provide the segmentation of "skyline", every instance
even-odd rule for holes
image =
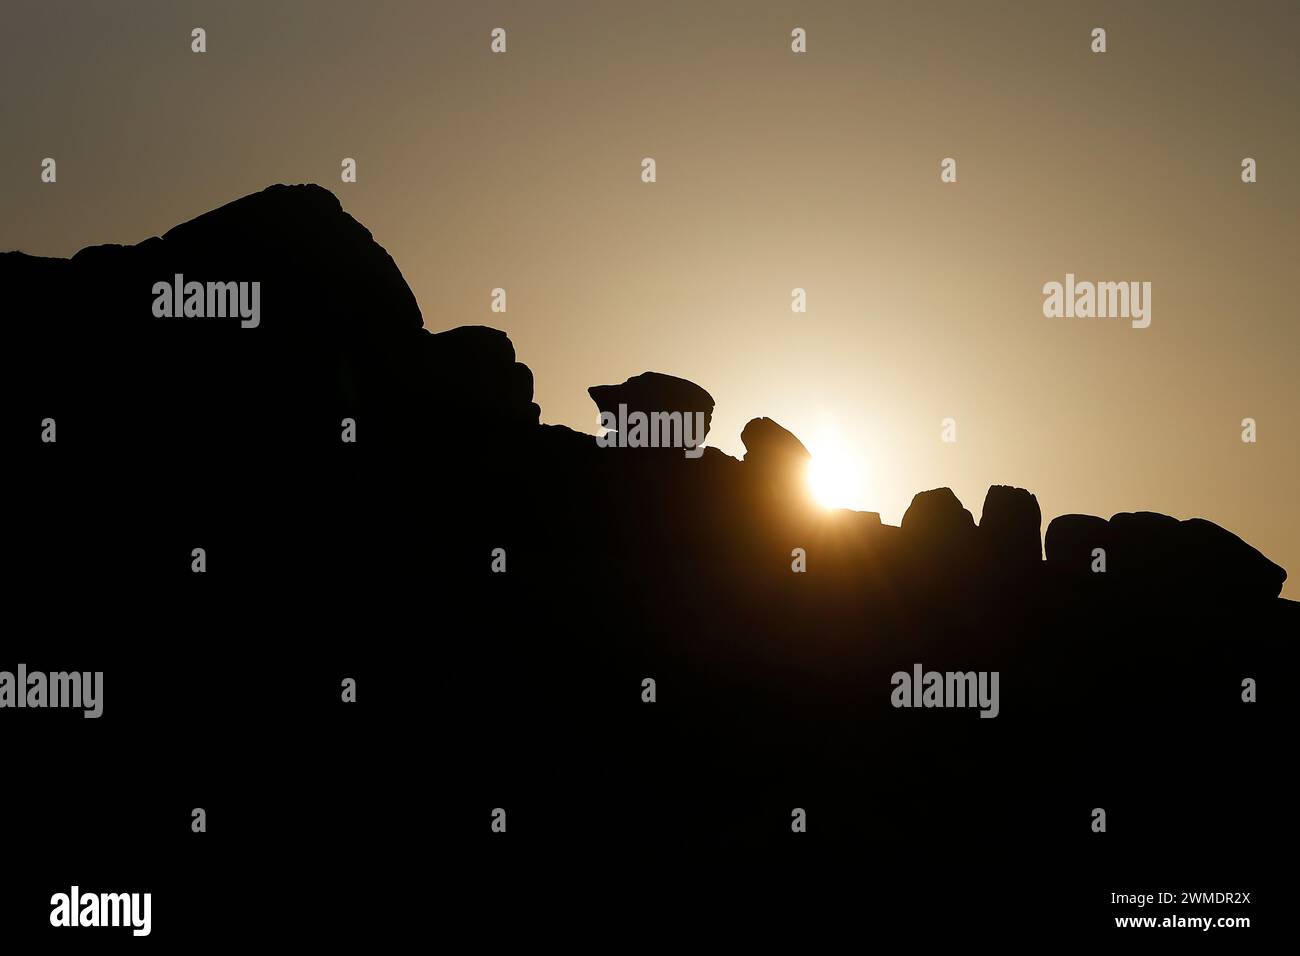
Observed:
[[[1300,13],[1282,3],[1223,10],[1212,4],[1093,5],[1023,11],[1013,5],[856,8],[848,3],[601,10],[596,4],[376,11],[359,32],[346,4],[149,7],[128,25],[104,10],[19,3],[1,71],[6,88],[32,92],[5,100],[1,248],[64,257],[89,244],[138,242],[274,182],[316,182],[330,189],[397,261],[432,331],[478,324],[504,329],[534,373],[542,420],[595,434],[598,414],[585,389],[652,370],[690,379],[717,399],[708,443],[739,457],[743,424],[759,415],[776,419],[859,490],[845,503],[897,524],[915,492],[948,485],[977,518],[987,487],[1006,483],[1035,491],[1044,517],[1146,510],[1214,520],[1289,569],[1300,565],[1298,331],[1289,278],[1299,254],[1300,188],[1289,173],[1300,153],[1293,111],[1300,80],[1290,47]],[[1065,278],[1152,283],[1152,324],[1044,317],[1043,285]],[[493,27],[509,29],[508,53],[488,51]],[[1108,29],[1107,53],[1088,51],[1090,28]],[[207,53],[190,52],[190,28],[208,29]],[[807,28],[808,53],[789,51],[792,27]],[[40,183],[40,160],[58,159],[58,182]],[[1240,181],[1242,157],[1258,160],[1258,183]],[[357,183],[339,181],[343,158],[357,158]],[[492,289],[508,290],[508,312],[490,311]],[[657,182],[640,182],[641,160],[656,158]],[[807,313],[791,313],[791,290],[806,289]],[[943,158],[956,157],[957,182],[940,181]],[[1241,442],[1242,419],[1258,422],[1257,442]],[[941,440],[951,417],[958,441]]]

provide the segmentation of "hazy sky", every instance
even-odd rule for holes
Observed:
[[[272,182],[325,184],[397,260],[432,330],[482,323],[505,329],[534,374],[543,420],[595,432],[596,414],[585,388],[653,369],[695,380],[718,400],[709,442],[739,456],[744,422],[766,414],[856,473],[851,503],[897,523],[915,491],[949,484],[977,518],[989,483],[1017,484],[1037,493],[1045,515],[1150,510],[1218,521],[1291,571],[1285,595],[1300,596],[1300,342],[1294,278],[1300,258],[1299,3],[666,2],[118,2],[5,1],[0,47],[0,248],[66,257],[87,244],[136,242]],[[1141,330],[1120,319],[1045,319],[1042,286],[1070,272],[1080,280],[1152,282],[1152,325]],[[491,288],[507,288],[508,313],[489,312]],[[358,183],[340,183],[341,158],[357,158]],[[509,52],[493,56],[488,33],[506,28]],[[57,159],[58,183],[40,183],[40,161]],[[957,183],[940,183],[939,161],[957,159]],[[191,53],[190,30],[205,27],[209,52]],[[807,29],[808,53],[790,52],[792,28]],[[1258,160],[1258,183],[1241,183],[1242,158]],[[656,158],[658,182],[641,183],[641,158]],[[791,313],[792,288],[807,289],[808,313]],[[1090,31],[1106,28],[1108,52],[1092,54]],[[1258,442],[1240,441],[1244,417],[1258,421]],[[957,442],[940,441],[941,421],[956,419]]]

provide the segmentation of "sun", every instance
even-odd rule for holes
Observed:
[[[841,442],[832,440],[818,443],[811,451],[812,457],[807,474],[808,487],[814,500],[825,509],[848,508],[861,509],[866,491],[866,473],[865,466],[860,456],[854,453]]]

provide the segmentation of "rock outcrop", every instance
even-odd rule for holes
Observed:
[[[746,450],[743,460],[743,473],[745,481],[763,499],[791,506],[810,504],[807,477],[811,455],[801,441],[792,433],[770,418],[757,418],[748,422],[740,435]]]
[[[1032,565],[1042,561],[1041,524],[1041,512],[1036,496],[1024,489],[1010,486],[996,485],[988,488],[979,524],[979,535],[987,552],[998,560],[1017,565]]]
[[[792,433],[770,418],[756,418],[748,422],[741,433],[741,440],[746,450],[743,460],[747,466],[766,471],[793,472],[805,468],[812,457],[801,441]]]
[[[917,493],[903,516],[901,524],[903,544],[910,550],[938,555],[944,553],[963,553],[972,545],[975,535],[975,525],[972,515],[948,487]]]
[[[201,482],[232,511],[248,508],[265,492],[258,475],[303,473],[280,490],[279,501],[294,498],[317,476],[334,475],[337,454],[377,450],[413,460],[409,469],[377,465],[374,473],[422,489],[438,481],[450,500],[468,500],[470,491],[491,501],[501,531],[544,525],[554,515],[583,516],[599,494],[607,496],[601,522],[623,521],[661,541],[674,559],[699,547],[743,564],[749,553],[783,552],[806,542],[823,567],[840,560],[847,580],[861,568],[888,577],[898,562],[917,580],[932,580],[931,567],[945,564],[947,578],[986,591],[982,568],[1015,568],[1014,580],[1032,585],[1041,560],[1039,504],[1029,491],[1004,485],[988,488],[979,526],[949,488],[916,494],[896,530],[870,514],[827,512],[812,506],[806,482],[809,451],[793,433],[769,418],[753,418],[742,431],[743,462],[710,448],[697,455],[606,455],[598,438],[560,427],[541,427],[531,374],[502,330],[470,325],[431,334],[395,261],[323,187],[278,185],[234,201],[135,245],[89,246],[67,260],[0,253],[0,283],[6,291],[12,341],[15,421],[58,420],[60,450],[96,462],[128,462],[145,473],[185,476],[174,481],[100,480],[98,489],[118,507],[188,502]],[[1266,600],[1278,596],[1287,573],[1243,540],[1209,521],[1142,512],[1113,516],[1063,515],[1046,528],[1047,579],[1127,583],[1136,602],[1150,592]],[[594,385],[588,393],[626,441],[629,415],[670,417],[667,444],[681,446],[690,438],[700,445],[709,433],[715,401],[703,387],[677,376],[648,371],[617,385]],[[159,314],[156,287],[187,283],[258,284],[258,322],[246,327],[237,315]],[[887,543],[864,558],[853,549],[858,538]],[[1106,575],[1091,575],[1097,548],[1106,551]],[[399,501],[388,489],[371,497],[376,507]],[[48,455],[48,480],[69,480]],[[611,528],[613,542],[636,538],[629,528]],[[349,419],[359,446],[339,441]],[[547,503],[524,513],[522,501]],[[556,533],[563,540],[582,519]]]
[[[1049,523],[1045,536],[1046,561],[1055,568],[1065,572],[1087,573],[1094,559],[1093,550],[1099,548],[1109,551],[1111,547],[1110,527],[1107,520],[1096,516],[1079,514],[1060,515]]]
[[[533,402],[533,374],[527,366],[516,361],[513,345],[504,331],[482,326],[466,326],[427,336],[424,340],[424,372],[429,378],[430,386],[436,389],[444,411],[457,407],[472,420],[535,425],[540,421],[540,407]]]
[[[1187,573],[1187,578],[1203,591],[1207,589],[1220,593],[1229,593],[1250,599],[1270,599],[1279,596],[1288,572],[1239,537],[1214,523],[1199,517],[1181,521],[1179,528],[1179,553]]]
[[[1215,597],[1266,599],[1277,597],[1286,579],[1286,571],[1232,533],[1203,518],[1183,520],[1153,512],[1117,513],[1109,521],[1095,516],[1065,515],[1051,521],[1046,538],[1047,561],[1055,568],[1075,574],[1093,573],[1095,548],[1104,550],[1107,579],[1156,594],[1183,592],[1194,598]]]
[[[393,259],[326,189],[313,185],[276,185],[224,205],[136,245],[91,246],[64,260],[0,253],[0,283],[10,290],[15,314],[40,313],[16,325],[16,346],[30,364],[25,397],[35,409],[77,409],[78,442],[118,452],[126,445],[164,440],[177,452],[226,446],[285,451],[337,438],[343,418],[356,420],[358,440],[405,448],[435,420],[439,435],[459,446],[484,445],[519,427],[535,426],[541,412],[532,401],[532,374],[516,360],[506,333],[477,326],[433,335],[425,328],[416,300]],[[158,315],[156,285],[208,288],[208,283],[257,285],[257,321],[245,327],[237,314]],[[122,427],[145,421],[149,428]]]
[[[651,426],[646,433],[658,433],[665,429],[676,429],[678,435],[690,434],[694,445],[702,444],[711,426],[711,417],[715,402],[708,392],[689,380],[657,372],[644,372],[616,385],[600,385],[589,387],[588,393],[597,406],[603,422],[619,435],[619,446],[651,447],[636,437],[636,415],[642,416]],[[657,434],[655,447],[682,447],[682,441],[665,440],[663,434]],[[688,415],[692,422],[687,424]]]

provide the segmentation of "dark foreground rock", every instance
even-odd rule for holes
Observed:
[[[1017,566],[1033,565],[1042,560],[1041,513],[1036,496],[1025,489],[999,485],[990,487],[986,495],[979,525],[979,535],[987,550],[1001,560]]]

